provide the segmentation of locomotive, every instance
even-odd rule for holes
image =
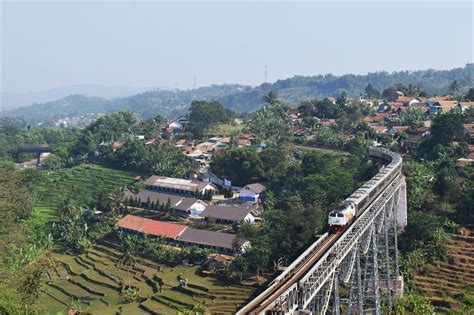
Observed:
[[[338,233],[346,229],[360,213],[362,213],[371,202],[378,197],[381,192],[400,174],[402,165],[402,160],[400,156],[386,149],[373,147],[369,149],[369,156],[373,159],[382,161],[387,166],[383,166],[375,176],[352,194],[344,200],[344,202],[329,213],[328,218],[329,233]]]

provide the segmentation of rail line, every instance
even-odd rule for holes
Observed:
[[[318,259],[326,253],[326,252],[334,243],[339,237],[341,235],[335,234],[332,235],[329,235],[327,239],[323,241],[317,248],[318,249],[313,251],[304,263],[299,265],[293,272],[291,277],[278,284],[278,289],[266,297],[260,297],[260,300],[264,299],[262,303],[259,304],[254,308],[245,314],[257,314],[261,311],[265,309],[271,302],[279,296],[300,279],[313,265]],[[254,301],[258,303],[257,299]]]

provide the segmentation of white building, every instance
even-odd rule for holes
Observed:
[[[266,188],[265,186],[259,183],[253,183],[255,184],[250,184],[243,187],[239,190],[239,199],[243,200],[244,201],[249,201],[258,202],[261,194]]]

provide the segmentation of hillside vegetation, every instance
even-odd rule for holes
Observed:
[[[154,90],[131,96],[107,100],[102,98],[73,95],[56,101],[38,104],[3,112],[0,116],[20,116],[35,123],[67,116],[79,115],[92,112],[109,112],[129,109],[145,118],[153,117],[159,114],[164,116],[173,117],[185,113],[190,103],[194,100],[216,100],[220,102],[226,107],[237,112],[254,112],[263,106],[262,97],[270,91],[275,91],[283,102],[297,103],[307,99],[330,97],[338,97],[342,92],[346,92],[349,97],[357,97],[362,93],[369,83],[375,88],[381,91],[388,87],[398,84],[408,85],[413,84],[430,94],[443,94],[447,92],[449,84],[455,79],[464,87],[473,86],[474,68],[473,64],[468,64],[464,67],[447,70],[437,70],[403,71],[391,73],[384,71],[360,75],[347,74],[342,76],[338,76],[330,74],[313,76],[297,76],[272,83],[264,83],[254,88],[242,85],[214,85],[193,90],[179,90],[175,91],[159,90]]]
[[[122,188],[133,181],[133,177],[132,173],[108,168],[97,165],[82,165],[72,168],[46,174],[42,181],[38,181],[39,186],[38,188],[39,199],[37,211],[45,215],[54,216],[56,208],[67,198],[71,198],[76,203],[84,206],[91,203],[96,199],[98,194],[103,191],[108,192]]]
[[[444,313],[457,312],[473,314],[474,310],[474,271],[472,267],[474,263],[474,236],[464,235],[454,235],[447,246],[448,248],[449,258],[447,262],[441,261],[426,265],[414,275],[413,282],[414,287],[424,296],[429,298],[435,307],[437,312]]]

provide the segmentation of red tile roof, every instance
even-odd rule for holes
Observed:
[[[117,224],[118,227],[152,235],[175,239],[177,237],[188,227],[184,225],[181,225],[144,218],[132,215],[128,215],[118,221]]]
[[[401,96],[395,101],[397,102],[408,103],[412,101],[413,100],[418,100],[417,98],[408,96]]]
[[[364,118],[364,121],[369,122],[370,124],[370,122],[374,123],[378,123],[384,119],[390,114],[388,113],[377,113],[376,115],[372,117],[368,117]]]

